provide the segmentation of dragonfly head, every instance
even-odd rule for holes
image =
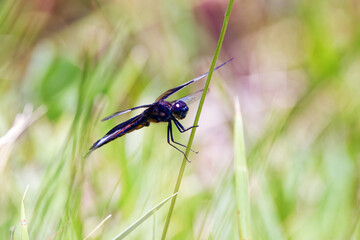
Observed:
[[[181,101],[177,101],[172,105],[171,109],[173,116],[178,119],[184,119],[186,116],[188,111],[188,107],[185,102]]]

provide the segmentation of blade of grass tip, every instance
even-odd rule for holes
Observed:
[[[353,228],[351,232],[352,232],[351,235],[353,235],[349,239],[353,240],[358,239],[360,239],[360,207],[357,211],[355,224],[354,225],[352,228]]]
[[[29,238],[27,227],[26,217],[25,213],[24,200],[26,196],[27,191],[28,191],[29,186],[28,184],[23,195],[21,205],[21,239],[24,240],[28,240]]]
[[[104,219],[90,232],[84,239],[84,240],[88,239],[91,235],[101,227],[112,215],[111,214],[109,215]]]
[[[153,240],[157,239],[155,238],[156,228],[156,217],[157,216],[153,215]]]
[[[229,0],[229,2],[226,10],[222,27],[221,31],[217,45],[206,81],[196,114],[193,126],[197,126],[199,121],[200,116],[204,102],[206,94],[208,91],[209,86],[213,71],[214,71],[215,65],[220,52],[223,41],[229,20],[233,4],[233,0]],[[187,161],[187,156],[188,156],[195,136],[196,128],[192,128],[187,146],[183,160],[179,172],[177,180],[175,187],[174,192],[178,192],[182,179]],[[177,195],[172,199],[164,227],[161,239],[165,240],[174,207],[176,201]]]
[[[356,225],[355,229],[351,237],[351,240],[353,240],[360,239],[360,221],[358,221]]]
[[[10,240],[13,240],[14,238],[15,225],[14,227],[13,225],[10,229]]]
[[[249,192],[248,187],[248,173],[245,147],[244,136],[243,123],[241,114],[240,105],[238,98],[236,98],[235,103],[235,110],[234,133],[234,154],[235,176],[235,189],[236,197],[237,213],[238,227],[239,235],[240,239],[251,239],[250,220]]]
[[[151,216],[170,199],[177,195],[177,193],[174,193],[174,194],[170,196],[158,204],[144,215],[141,217],[127,228],[122,232],[112,239],[114,240],[123,239],[135,229],[140,225],[147,219]]]

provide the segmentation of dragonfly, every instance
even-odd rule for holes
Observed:
[[[144,127],[148,127],[152,123],[156,123],[163,122],[168,123],[167,130],[167,143],[174,148],[183,154],[186,160],[190,162],[183,151],[174,145],[175,144],[186,148],[186,146],[174,140],[172,126],[173,123],[181,134],[197,126],[193,126],[186,128],[178,121],[185,118],[189,109],[187,104],[189,104],[199,99],[203,91],[203,89],[184,97],[173,101],[167,101],[166,99],[183,88],[207,76],[208,72],[187,82],[164,92],[156,99],[154,103],[139,106],[116,112],[101,120],[106,121],[123,114],[128,113],[134,110],[142,108],[146,108],[142,113],[123,122],[117,125],[108,132],[100,139],[93,144],[89,150],[89,154],[96,149],[126,134]],[[232,58],[213,69],[216,71],[234,59]],[[192,152],[196,152],[191,149]]]

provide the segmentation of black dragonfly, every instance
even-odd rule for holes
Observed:
[[[197,126],[192,126],[188,128],[184,128],[182,124],[178,120],[184,119],[186,117],[188,110],[188,104],[198,99],[201,95],[203,90],[201,90],[174,101],[166,101],[167,98],[176,92],[208,75],[208,72],[202,75],[174,88],[168,90],[159,96],[154,103],[140,106],[117,112],[101,120],[105,121],[140,108],[148,108],[140,114],[114,127],[100,139],[93,144],[88,153],[89,154],[96,149],[128,133],[141,128],[149,126],[151,122],[157,123],[160,122],[168,122],[167,133],[167,143],[182,153],[189,162],[184,152],[171,143],[174,143],[185,148],[186,146],[175,141],[173,137],[172,126],[172,121],[181,134]],[[220,68],[232,60],[234,59],[232,57],[231,59],[220,65],[215,68],[214,71]]]

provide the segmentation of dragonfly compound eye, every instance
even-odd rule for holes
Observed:
[[[174,116],[179,119],[182,119],[186,117],[188,111],[188,107],[185,102],[181,101],[177,101],[172,105],[172,109],[171,109]]]

